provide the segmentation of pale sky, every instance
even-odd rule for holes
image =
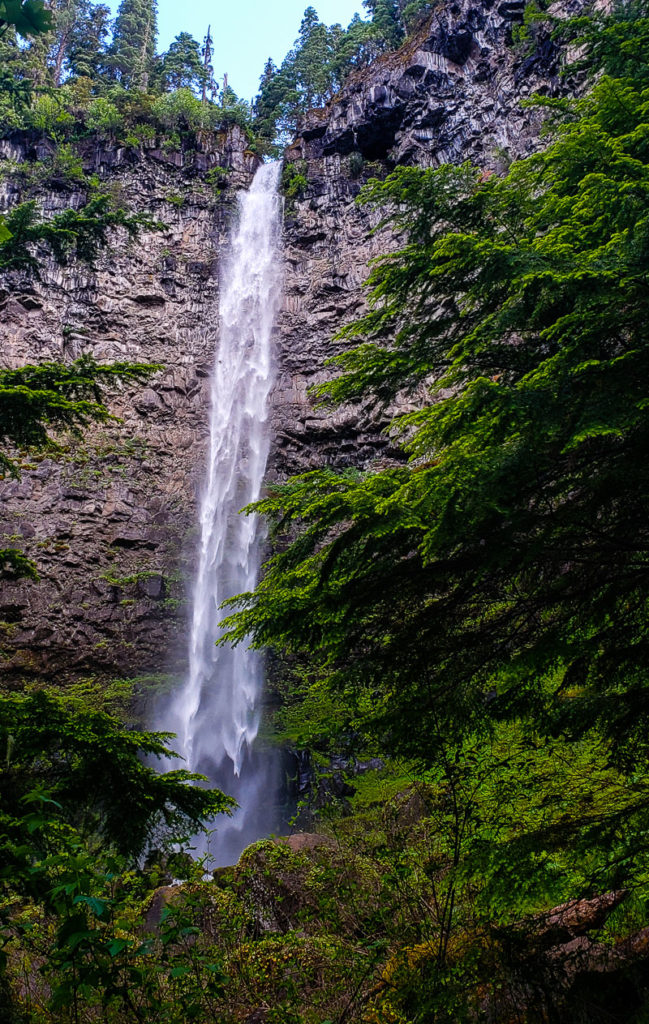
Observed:
[[[221,81],[224,71],[228,73],[229,83],[239,96],[249,101],[256,93],[264,64],[269,55],[278,65],[296,38],[304,10],[309,4],[309,0],[282,0],[278,3],[271,3],[266,0],[190,0],[182,4],[172,0],[158,0],[158,51],[163,51],[180,31],[188,31],[201,43],[206,33],[207,25],[211,24],[215,50],[213,62],[215,77]],[[356,11],[365,16],[361,0],[314,0],[312,4],[317,10],[321,20],[328,24],[340,22],[345,28]],[[116,11],[120,0],[109,0],[111,8]]]

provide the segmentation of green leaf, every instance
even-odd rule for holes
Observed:
[[[124,938],[115,938],[108,943],[108,950],[111,957],[115,957],[125,950],[132,946],[132,941]]]
[[[52,12],[45,7],[44,0],[0,0],[0,24],[4,23],[13,26],[18,34],[26,38],[42,34],[51,30],[53,26],[53,19]]]
[[[107,900],[92,896],[84,895],[77,895],[72,902],[75,904],[83,904],[87,905],[95,917],[102,917],[109,906],[109,901]]]
[[[186,966],[176,966],[169,971],[170,977],[175,978],[183,977],[187,976],[190,972],[190,968]]]

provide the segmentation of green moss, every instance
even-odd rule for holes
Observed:
[[[387,762],[383,769],[371,770],[354,776],[353,783],[356,792],[349,800],[353,813],[362,813],[371,808],[384,806],[398,794],[403,792],[418,781],[416,775],[401,763],[393,763]]]

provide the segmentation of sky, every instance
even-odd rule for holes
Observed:
[[[238,95],[249,101],[257,93],[259,79],[268,56],[279,64],[297,36],[304,9],[309,5],[309,0],[280,0],[274,3],[270,0],[188,0],[184,3],[173,0],[158,0],[158,52],[163,51],[180,31],[188,31],[201,43],[206,33],[207,25],[211,24],[214,41],[213,65],[216,79],[221,80],[227,71],[229,83]],[[346,27],[356,10],[363,16],[362,0],[311,0],[322,21],[328,24],[339,22]],[[115,13],[120,0],[110,0],[110,5]]]

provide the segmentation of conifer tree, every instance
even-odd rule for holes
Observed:
[[[203,45],[201,50],[202,68],[202,92],[201,99],[203,103],[207,103],[208,93],[213,101],[218,91],[218,85],[215,80],[214,75],[214,68],[212,63],[213,51],[213,38],[211,34],[211,26],[208,25],[207,33],[203,41]]]
[[[320,20],[315,9],[310,5],[304,13],[295,50],[294,65],[299,89],[302,96],[304,109],[308,109],[324,102],[332,92],[330,66],[331,49],[328,29]]]
[[[75,69],[75,75],[84,73],[88,78],[97,74],[101,52],[108,32],[108,24],[110,17],[110,8],[105,5],[92,3],[92,0],[58,0],[51,10],[54,19],[53,30],[53,40],[49,54],[49,64],[55,86],[61,85],[66,73],[71,71],[70,62],[73,54],[84,66],[84,72]]]
[[[133,88],[143,91],[147,90],[154,56],[157,31],[157,0],[122,0],[118,9],[110,57],[110,63],[120,83],[127,88]]]
[[[344,82],[349,73],[358,68],[367,66],[383,49],[372,23],[362,20],[357,12],[353,17],[347,29],[337,33],[333,41],[334,52],[332,66],[334,76],[338,87]]]
[[[106,41],[108,35],[111,16],[110,8],[104,4],[96,4],[89,0],[80,0],[77,7],[77,14],[66,58],[66,70],[73,77],[87,77],[96,81],[102,76]]]
[[[186,88],[202,88],[205,73],[201,56],[199,43],[187,32],[181,32],[175,38],[161,60],[161,78],[164,87],[173,89]]]
[[[282,108],[288,97],[287,80],[269,56],[260,80],[259,90],[254,107],[256,133],[262,138],[273,144],[281,128],[280,123],[283,113]]]
[[[588,97],[561,104],[568,113],[547,149],[513,164],[502,178],[466,165],[425,170],[407,166],[367,186],[363,197],[380,208],[406,246],[376,262],[370,277],[371,311],[341,333],[362,343],[336,360],[342,375],[317,390],[335,403],[373,399],[382,404],[427,385],[431,402],[392,425],[404,434],[413,463],[362,475],[324,470],[291,480],[257,505],[293,543],[278,547],[255,594],[246,596],[233,636],[303,656],[309,672],[365,710],[367,727],[389,740],[393,752],[425,761],[433,755],[435,729],[471,731],[497,717],[530,719],[536,727],[577,737],[600,728],[622,764],[644,761],[649,749],[649,635],[647,631],[649,403],[646,396],[649,355],[648,72],[639,55],[649,44],[649,4],[643,0],[585,22],[586,60],[601,73]]]
[[[370,14],[375,35],[383,47],[389,49],[398,47],[404,38],[404,31],[401,23],[399,5],[398,0],[363,0],[364,5]]]

